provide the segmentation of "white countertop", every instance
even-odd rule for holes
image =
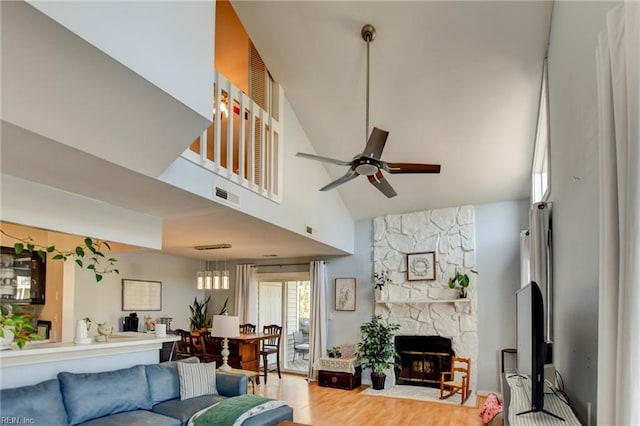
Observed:
[[[164,337],[157,337],[153,334],[130,332],[113,333],[106,342],[92,342],[88,344],[76,344],[72,342],[47,343],[43,342],[29,342],[22,350],[15,347],[11,349],[0,351],[0,362],[3,367],[13,365],[20,365],[74,358],[92,357],[101,354],[130,352],[153,349],[160,349],[163,342],[173,342],[181,339],[176,335],[168,335]]]

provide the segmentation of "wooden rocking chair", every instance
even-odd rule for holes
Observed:
[[[440,389],[440,399],[445,399],[459,392],[461,393],[461,404],[464,404],[470,394],[469,386],[471,362],[469,358],[463,358],[452,356],[451,361],[451,371],[447,372],[441,372]]]

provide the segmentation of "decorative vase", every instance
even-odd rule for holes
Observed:
[[[384,389],[385,382],[386,378],[386,374],[382,373],[378,373],[372,372],[371,375],[372,384],[372,388],[375,390],[380,390]]]
[[[4,332],[4,336],[0,338],[0,347],[1,349],[5,349],[10,348],[11,344],[13,341],[15,336],[13,332],[10,328],[6,327],[5,326],[3,330]]]
[[[459,297],[463,299],[467,297],[467,289],[465,288],[460,288]]]

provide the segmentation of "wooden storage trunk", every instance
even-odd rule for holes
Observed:
[[[361,385],[361,366],[357,366],[354,374],[343,372],[337,372],[322,370],[319,371],[319,385],[321,386],[349,390],[355,389]]]

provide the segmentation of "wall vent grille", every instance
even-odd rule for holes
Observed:
[[[214,194],[215,198],[223,200],[227,203],[232,205],[236,207],[240,207],[240,197],[236,194],[230,192],[221,187],[215,186]]]

